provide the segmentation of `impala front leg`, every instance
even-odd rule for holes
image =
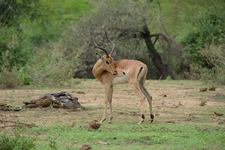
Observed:
[[[110,111],[110,115],[108,123],[110,123],[111,125],[113,117],[112,108],[112,98],[113,90],[113,86],[110,86],[109,100]]]
[[[105,104],[103,116],[101,120],[99,122],[101,123],[105,121],[106,119],[107,110],[107,106],[109,101],[110,91],[110,87],[112,86],[108,85],[105,85]]]

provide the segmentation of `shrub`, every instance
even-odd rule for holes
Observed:
[[[32,84],[44,86],[61,86],[65,84],[65,81],[67,81],[67,87],[75,84],[67,79],[72,79],[77,68],[79,66],[78,59],[83,52],[83,50],[77,50],[66,54],[65,49],[59,44],[47,44],[49,45],[44,45],[40,47],[36,47],[34,50],[34,57],[28,61],[27,65],[21,66],[16,66],[12,67],[9,62],[8,57],[8,51],[2,54],[2,58],[0,61],[3,64],[0,68],[1,72],[0,73],[0,80],[1,88],[12,88],[19,84],[26,85]]]
[[[12,27],[1,27],[0,30],[0,66],[1,66],[6,62],[2,60],[7,58],[8,63],[8,67],[12,68],[16,66],[24,66],[29,60],[29,59],[32,55],[32,45],[26,37],[21,31],[20,33],[20,29]],[[1,72],[1,68],[0,70]]]
[[[200,106],[205,106],[207,102],[207,99],[203,99],[205,100],[201,100]]]
[[[214,45],[221,44],[221,40],[225,40],[225,14],[224,10],[225,2],[221,0],[218,0],[214,1],[206,2],[204,6],[202,7],[198,7],[191,9],[192,13],[191,14],[192,16],[188,15],[186,20],[188,20],[188,22],[183,24],[182,28],[178,31],[180,36],[178,38],[181,44],[185,45],[184,49],[188,54],[190,63],[196,63],[200,65],[205,68],[211,69],[215,66],[211,66],[201,54],[199,51],[203,48],[207,48],[207,43],[208,45],[212,44]]]
[[[3,70],[1,74],[0,75],[0,81],[1,85],[0,87],[3,88],[12,88],[14,87],[21,81],[18,76],[15,70],[10,71],[8,70]]]
[[[205,46],[205,48],[201,49],[198,54],[204,59],[211,68],[204,67],[196,63],[190,65],[190,71],[189,73],[185,73],[192,79],[200,79],[206,82],[207,83],[212,81],[213,82],[217,82],[215,83],[225,85],[225,44],[220,44],[218,45],[212,44],[208,46]]]
[[[20,77],[23,78],[23,83],[26,84],[32,84],[45,86],[52,85],[58,85],[60,86],[64,84],[64,82],[73,77],[73,74],[76,69],[78,63],[77,60],[80,54],[78,53],[70,53],[68,56],[72,59],[68,59],[65,55],[65,49],[59,44],[49,44],[48,47],[45,45],[39,48],[35,48],[35,53],[33,59],[26,65],[18,70],[18,74],[20,74]]]
[[[172,77],[171,76],[167,76],[165,80],[167,81],[171,81],[172,79]]]
[[[0,59],[0,65],[1,63],[0,72],[1,70],[0,75],[0,88],[12,88],[14,87],[21,81],[16,71],[16,69],[11,69],[11,67],[8,60],[8,51],[4,52],[6,53],[2,53],[2,59]]]
[[[35,146],[36,146],[34,142],[36,141],[36,138],[27,137],[25,136],[21,136],[22,131],[23,133],[23,128],[20,128],[18,123],[17,121],[16,126],[13,132],[14,134],[14,136],[9,136],[5,133],[1,135],[0,133],[0,149],[3,150],[29,150],[35,148]]]
[[[29,150],[35,147],[34,140],[35,142],[35,139],[23,136],[17,135],[17,134],[13,137],[7,136],[5,132],[3,135],[0,135],[0,149],[3,150],[11,150],[16,149],[21,150],[21,149],[25,150]]]

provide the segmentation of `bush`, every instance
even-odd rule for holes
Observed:
[[[16,86],[21,81],[18,76],[15,70],[10,71],[8,70],[3,70],[1,74],[0,75],[0,81],[1,85],[0,87],[4,89],[5,88],[12,88]]]
[[[2,59],[0,59],[0,65],[1,63],[0,72],[1,70],[0,75],[0,88],[12,88],[14,87],[21,81],[16,71],[16,69],[12,68],[11,67],[8,60],[8,51],[4,52],[6,53],[2,53]]]
[[[15,66],[24,66],[29,60],[29,59],[32,55],[32,45],[22,32],[19,31],[20,29],[16,27],[1,27],[0,30],[0,66],[1,66],[6,62],[2,60],[7,58],[7,59],[8,63],[8,67],[12,68]],[[7,57],[6,58],[2,58],[5,57]]]
[[[76,53],[72,53],[68,55],[72,58],[70,60],[66,57],[65,56],[65,49],[59,44],[48,44],[48,46],[45,45],[39,48],[35,48],[35,53],[33,59],[27,64],[23,67],[18,70],[18,73],[24,84],[32,84],[45,86],[52,85],[56,85],[60,86],[64,84],[65,81],[72,78],[75,71],[78,63],[77,60],[80,54]]]
[[[172,81],[172,80],[171,76],[167,76],[165,80],[168,81]]]
[[[18,123],[17,121],[16,126],[13,132],[14,134],[14,136],[9,136],[5,133],[1,135],[0,133],[0,149],[3,150],[30,150],[34,148],[36,147],[34,146],[36,146],[34,142],[36,141],[36,138],[32,138],[24,136],[21,136],[22,131],[23,133],[23,128],[20,128]]]
[[[212,81],[218,83],[216,84],[220,84],[225,85],[225,45],[223,41],[222,43],[224,44],[220,44],[218,45],[212,44],[208,46],[204,46],[206,47],[202,49],[197,53],[204,59],[204,61],[208,63],[206,64],[212,67],[210,68],[204,67],[196,63],[190,65],[190,71],[189,73],[185,73],[192,79],[200,79],[208,83]]]
[[[0,135],[0,149],[3,150],[15,150],[13,149],[22,150],[29,150],[35,147],[34,140],[35,142],[35,139],[23,136],[17,135],[17,133],[14,137],[10,137],[6,135],[6,133],[2,134],[4,135]]]
[[[184,45],[184,49],[188,54],[188,58],[189,56],[190,63],[196,63],[200,65],[209,69],[213,68],[199,52],[202,48],[207,48],[207,45],[213,44],[216,45],[221,43],[222,42],[220,41],[225,39],[225,12],[224,10],[225,2],[221,0],[218,0],[214,1],[206,2],[204,6],[202,7],[196,7],[191,9],[192,13],[190,14],[193,16],[186,16],[188,22],[183,24],[183,25],[179,31],[179,35],[181,35],[177,38],[181,41],[179,42]]]
[[[200,106],[205,106],[207,102],[207,99],[202,99],[204,100],[201,100]]]
[[[27,64],[21,67],[16,65],[12,67],[9,62],[8,57],[8,51],[2,54],[2,59],[0,59],[1,64],[0,71],[1,69],[0,76],[0,82],[1,88],[12,88],[19,84],[22,85],[27,85],[31,84],[45,86],[61,86],[65,84],[65,81],[67,81],[67,86],[70,86],[74,84],[73,82],[67,80],[72,78],[79,65],[78,58],[82,54],[82,50],[73,51],[70,54],[65,54],[65,49],[59,44],[48,44],[34,49],[34,57],[29,60]],[[66,55],[69,57],[64,56]],[[70,59],[67,58],[70,57]]]

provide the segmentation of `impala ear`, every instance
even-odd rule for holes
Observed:
[[[117,53],[115,51],[111,54],[109,55],[112,57],[114,57]]]
[[[98,59],[102,59],[102,55],[101,55],[97,53],[96,52],[96,56]]]

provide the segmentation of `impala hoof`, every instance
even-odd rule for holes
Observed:
[[[110,117],[108,123],[111,124],[112,124],[112,121],[113,117]]]
[[[150,122],[152,123],[154,120],[154,115],[152,113],[150,116]]]
[[[138,124],[139,125],[141,125],[144,121],[145,120],[141,120]]]

